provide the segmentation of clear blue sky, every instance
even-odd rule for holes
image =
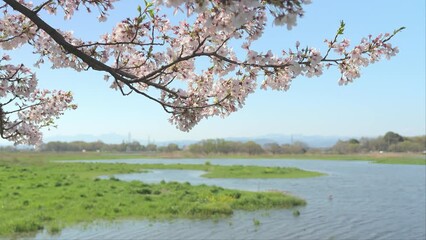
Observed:
[[[37,70],[41,88],[72,90],[79,108],[75,111],[68,111],[57,123],[59,128],[44,132],[46,137],[78,135],[82,134],[97,135],[114,133],[126,136],[130,131],[134,140],[145,140],[149,137],[158,141],[235,137],[250,137],[272,134],[292,134],[357,137],[382,135],[389,130],[406,136],[421,135],[425,133],[425,0],[402,1],[394,0],[353,0],[349,1],[325,0],[313,0],[313,4],[305,6],[306,16],[298,20],[298,26],[291,31],[270,25],[262,38],[256,45],[256,49],[263,51],[271,49],[277,52],[294,46],[295,41],[299,40],[302,46],[308,45],[325,50],[323,40],[334,36],[341,19],[346,22],[345,37],[350,39],[354,45],[363,37],[369,34],[377,35],[382,32],[390,32],[402,26],[407,28],[395,37],[392,43],[400,48],[400,53],[389,61],[384,60],[362,70],[362,77],[348,86],[338,86],[337,81],[340,76],[337,69],[330,70],[319,78],[297,78],[288,92],[280,92],[260,90],[249,98],[244,108],[224,119],[214,118],[203,121],[189,133],[181,132],[168,122],[168,116],[158,104],[137,95],[125,97],[110,89],[103,79],[103,74],[91,71],[80,73],[69,70],[51,70],[48,65]],[[111,14],[110,20],[104,25],[97,24],[96,15],[87,16],[83,15],[83,21],[78,21],[77,16],[72,22],[54,21],[55,26],[74,31],[77,36],[95,39],[110,28],[115,22],[129,14],[135,14],[136,4],[144,1],[122,1]],[[10,54],[16,59],[21,59],[31,65],[31,57],[28,53],[28,49],[23,49]]]

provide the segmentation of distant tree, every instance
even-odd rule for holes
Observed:
[[[237,143],[229,141],[225,141],[224,139],[216,139],[215,142],[215,152],[220,153],[226,154],[234,152],[236,152],[236,145]]]
[[[106,144],[99,140],[99,141],[94,142],[89,145],[92,145],[88,148],[92,151],[98,151],[105,150],[107,144]]]
[[[13,152],[18,150],[13,146],[0,146],[0,152]]]
[[[204,140],[199,144],[201,144],[203,153],[209,154],[212,153],[217,153],[218,151],[218,147],[217,149],[218,143],[219,141],[219,143],[223,140],[217,139],[219,140],[209,139],[208,140]]]
[[[253,141],[249,141],[245,143],[244,142],[243,147],[244,151],[242,151],[251,155],[254,155],[264,153],[262,146]]]
[[[141,151],[145,148],[137,141],[135,141],[131,142],[125,143],[126,147],[126,151],[130,151],[132,152],[137,151]]]
[[[353,138],[348,141],[350,144],[361,144],[359,143],[361,142],[356,139]]]
[[[264,145],[264,149],[268,152],[272,153],[273,154],[278,154],[282,152],[282,150],[279,144],[275,143],[269,143]]]
[[[396,144],[404,141],[404,138],[400,135],[396,133],[390,131],[386,133],[383,138],[388,145],[389,147],[392,144]]]
[[[166,150],[168,152],[172,152],[179,151],[180,149],[178,145],[173,143],[171,143],[167,145]]]
[[[421,152],[426,150],[426,149],[425,145],[422,144],[417,142],[411,141],[403,141],[405,142],[400,142],[389,146],[388,150],[392,152]]]
[[[375,139],[372,139],[370,142],[372,152],[373,151],[385,151],[387,150],[389,146],[388,141],[387,143],[383,137],[379,137]]]
[[[308,145],[302,142],[296,142],[292,144],[285,144],[281,146],[281,152],[285,154],[301,154],[306,153],[308,149]]]
[[[188,148],[190,152],[194,153],[209,154],[213,153],[224,154],[240,153],[255,154],[259,154],[264,152],[264,149],[258,144],[252,141],[246,142],[245,143],[232,141],[226,141],[222,139],[208,139],[195,144],[191,144]]]
[[[188,151],[192,153],[200,154],[204,152],[203,151],[201,144],[197,143],[196,144],[192,144],[188,146]]]
[[[361,151],[361,147],[358,141],[353,141],[353,139],[352,139],[348,141],[344,141],[340,140],[332,147],[332,151],[333,151],[339,154],[344,154],[357,153]]]
[[[158,145],[151,143],[147,145],[145,149],[147,150],[145,151],[153,152],[157,151],[157,146]]]
[[[426,151],[426,136],[418,136],[416,137],[404,137],[404,141],[403,141],[390,145],[388,150],[390,151],[397,152],[421,152]]]

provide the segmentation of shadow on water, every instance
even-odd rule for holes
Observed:
[[[247,212],[238,210],[232,217],[213,220],[187,220],[183,219],[171,221],[123,220],[110,223],[100,222],[84,226],[76,226],[64,229],[60,234],[52,236],[45,232],[40,232],[35,239],[59,238],[64,239],[425,239],[426,212],[425,207],[426,166],[420,166],[371,164],[367,162],[314,161],[306,160],[209,160],[212,164],[231,165],[250,165],[294,167],[327,173],[324,177],[305,179],[209,179],[200,177],[205,172],[199,171],[175,170],[153,170],[148,173],[134,174],[119,174],[114,176],[125,181],[139,180],[146,182],[174,181],[221,186],[227,188],[255,191],[276,190],[285,191],[306,199],[308,203],[306,207],[298,209],[298,215],[292,210],[278,210]],[[189,159],[178,160],[156,159],[144,159],[142,160],[118,160],[122,163],[176,163],[199,164],[201,160]]]

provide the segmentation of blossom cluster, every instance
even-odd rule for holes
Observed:
[[[96,8],[100,14],[98,17],[99,21],[104,21],[107,16],[107,12],[113,8],[113,4],[116,0],[100,0],[102,1],[96,0],[56,0],[54,1],[47,1],[43,8],[50,14],[57,14],[57,8],[62,9],[64,13],[64,19],[71,19],[75,13],[75,12],[80,10],[80,8],[85,8],[87,12],[92,12],[92,8]]]
[[[70,109],[75,109],[77,106],[72,103],[73,97],[71,92],[42,90],[37,89],[37,79],[35,74],[31,72],[28,68],[22,65],[17,66],[5,63],[11,60],[8,55],[4,55],[0,60],[0,136],[17,144],[28,144],[33,145],[40,144],[42,139],[42,134],[40,130],[43,127],[53,126],[55,119],[62,115],[65,110]]]
[[[9,7],[7,2],[16,2],[16,0],[4,0],[7,4],[0,7],[4,11],[0,17],[0,48],[5,49],[17,48],[28,42],[39,57],[36,66],[50,61],[53,68],[71,68],[78,71],[91,69],[105,73],[105,79],[111,87],[125,95],[137,93],[160,104],[166,112],[170,113],[170,121],[183,131],[189,131],[202,119],[214,116],[225,117],[243,107],[248,96],[258,88],[287,91],[290,87],[292,80],[299,76],[318,77],[330,66],[336,66],[341,72],[340,84],[347,84],[360,76],[360,69],[385,57],[390,58],[399,51],[388,42],[397,32],[362,39],[360,44],[351,47],[349,40],[337,38],[343,33],[343,24],[333,40],[326,40],[326,52],[316,48],[300,48],[300,43],[296,42],[295,47],[278,53],[253,49],[253,43],[262,37],[268,19],[272,18],[275,25],[285,25],[289,30],[297,24],[297,18],[304,16],[303,6],[311,2],[307,0],[154,0],[137,9],[134,17],[127,18],[119,22],[107,33],[94,42],[77,38],[70,32],[49,29],[40,22],[44,21],[38,15],[31,20],[24,14]],[[36,135],[29,130],[49,123],[41,119],[60,115],[65,110],[74,107],[71,103],[72,97],[68,92],[49,92],[44,95],[34,87],[37,81],[34,74],[27,72],[21,67],[18,72],[26,73],[27,80],[20,82],[25,87],[11,89],[13,75],[1,80],[8,92],[3,91],[8,96],[14,92],[19,93],[21,101],[37,102],[36,106],[30,108],[22,105],[17,118],[21,125],[34,140]],[[35,7],[23,0],[18,3],[30,9],[36,14],[42,11],[53,14],[60,8],[64,11],[66,20],[73,17],[75,12],[83,8],[90,12],[95,8],[100,12],[99,21],[105,21],[116,0],[54,0]],[[170,21],[171,16],[163,14],[161,8],[172,8],[181,21],[177,23]],[[245,56],[239,57],[234,47],[239,45]],[[7,119],[8,128],[19,131],[13,127],[13,121]],[[208,63],[198,64],[199,59]],[[62,104],[52,105],[54,100]],[[1,88],[0,84],[0,96],[3,100]]]
[[[11,50],[20,47],[34,37],[36,30],[35,26],[29,19],[24,16],[20,14],[10,14],[7,8],[0,8],[0,10],[3,16],[0,19],[0,48],[6,50]]]
[[[373,39],[371,35],[367,38],[363,38],[359,44],[355,46],[350,50],[347,49],[350,45],[349,40],[345,39],[339,43],[332,43],[328,40],[325,40],[331,48],[337,53],[344,58],[338,65],[338,67],[342,75],[339,81],[339,85],[345,85],[351,82],[355,79],[360,77],[360,68],[365,67],[380,60],[383,56],[387,59],[389,59],[397,54],[399,51],[398,47],[393,47],[392,44],[387,42],[387,40],[391,35],[389,33],[381,34],[374,38]]]

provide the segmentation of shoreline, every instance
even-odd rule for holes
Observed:
[[[204,160],[215,159],[260,159],[305,160],[321,160],[344,161],[369,161],[378,164],[393,164],[416,165],[426,165],[426,155],[419,153],[377,153],[355,154],[347,155],[316,153],[294,154],[279,155],[265,154],[259,155],[237,154],[216,154],[202,155],[179,151],[180,152],[164,153],[130,152],[129,153],[113,152],[3,152],[0,156],[0,161],[13,161],[14,159],[27,160],[31,160],[35,161],[44,160],[54,161],[59,160],[100,160],[135,159],[183,159],[187,158]]]

